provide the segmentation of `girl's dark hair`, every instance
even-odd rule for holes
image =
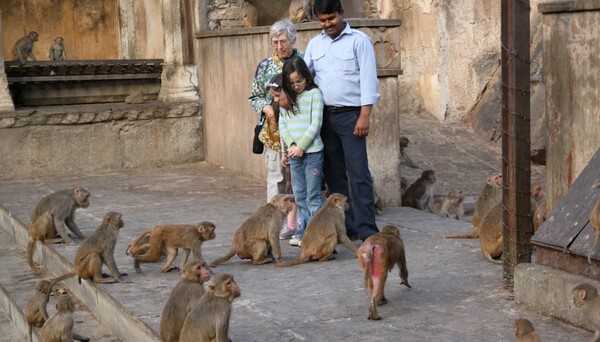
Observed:
[[[292,88],[289,78],[292,73],[297,72],[300,77],[306,80],[305,90],[309,90],[317,87],[314,81],[314,78],[308,67],[303,59],[297,56],[291,56],[285,63],[282,70],[283,82],[283,90],[290,101],[292,108],[293,113],[294,111],[293,106],[297,105],[296,104],[297,94]]]
[[[331,14],[336,13],[342,14],[343,10],[340,0],[315,0],[313,7],[314,14],[317,15],[318,13],[325,14]]]
[[[282,87],[282,75],[283,74],[279,73],[275,75],[274,75],[269,81],[266,86],[266,91],[268,91],[271,89],[273,89],[275,91],[281,91]]]

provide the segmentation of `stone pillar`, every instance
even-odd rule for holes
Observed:
[[[164,33],[164,64],[161,79],[161,89],[158,97],[160,101],[167,102],[187,102],[199,100],[198,90],[198,80],[196,67],[192,62],[193,58],[188,58],[189,52],[193,50],[193,42],[191,38],[191,32],[187,32],[185,23],[185,15],[192,15],[185,12],[181,0],[161,0],[162,18]]]
[[[8,83],[5,71],[4,63],[3,50],[2,48],[3,44],[3,35],[2,31],[1,14],[0,16],[0,112],[5,111],[14,111],[14,105],[12,99],[8,90]]]
[[[132,59],[136,58],[136,49],[135,26],[135,12],[133,0],[119,0],[120,22],[121,58],[126,59]]]

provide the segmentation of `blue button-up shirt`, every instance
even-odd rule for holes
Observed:
[[[323,94],[325,106],[352,106],[371,105],[377,102],[380,97],[378,89],[376,63],[373,46],[368,36],[359,30],[351,29],[349,23],[345,22],[345,28],[337,38],[332,39],[323,31],[317,36],[311,39],[306,49],[304,59],[309,68],[315,75],[315,81]]]

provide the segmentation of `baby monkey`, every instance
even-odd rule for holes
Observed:
[[[63,61],[67,60],[66,51],[64,47],[64,41],[63,37],[59,36],[58,36],[54,38],[54,42],[50,48],[49,53],[49,60],[54,61]]]

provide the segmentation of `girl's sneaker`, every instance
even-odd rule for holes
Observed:
[[[293,236],[289,242],[290,245],[294,246],[298,246],[300,245],[300,241],[301,241],[298,237],[294,236]]]

